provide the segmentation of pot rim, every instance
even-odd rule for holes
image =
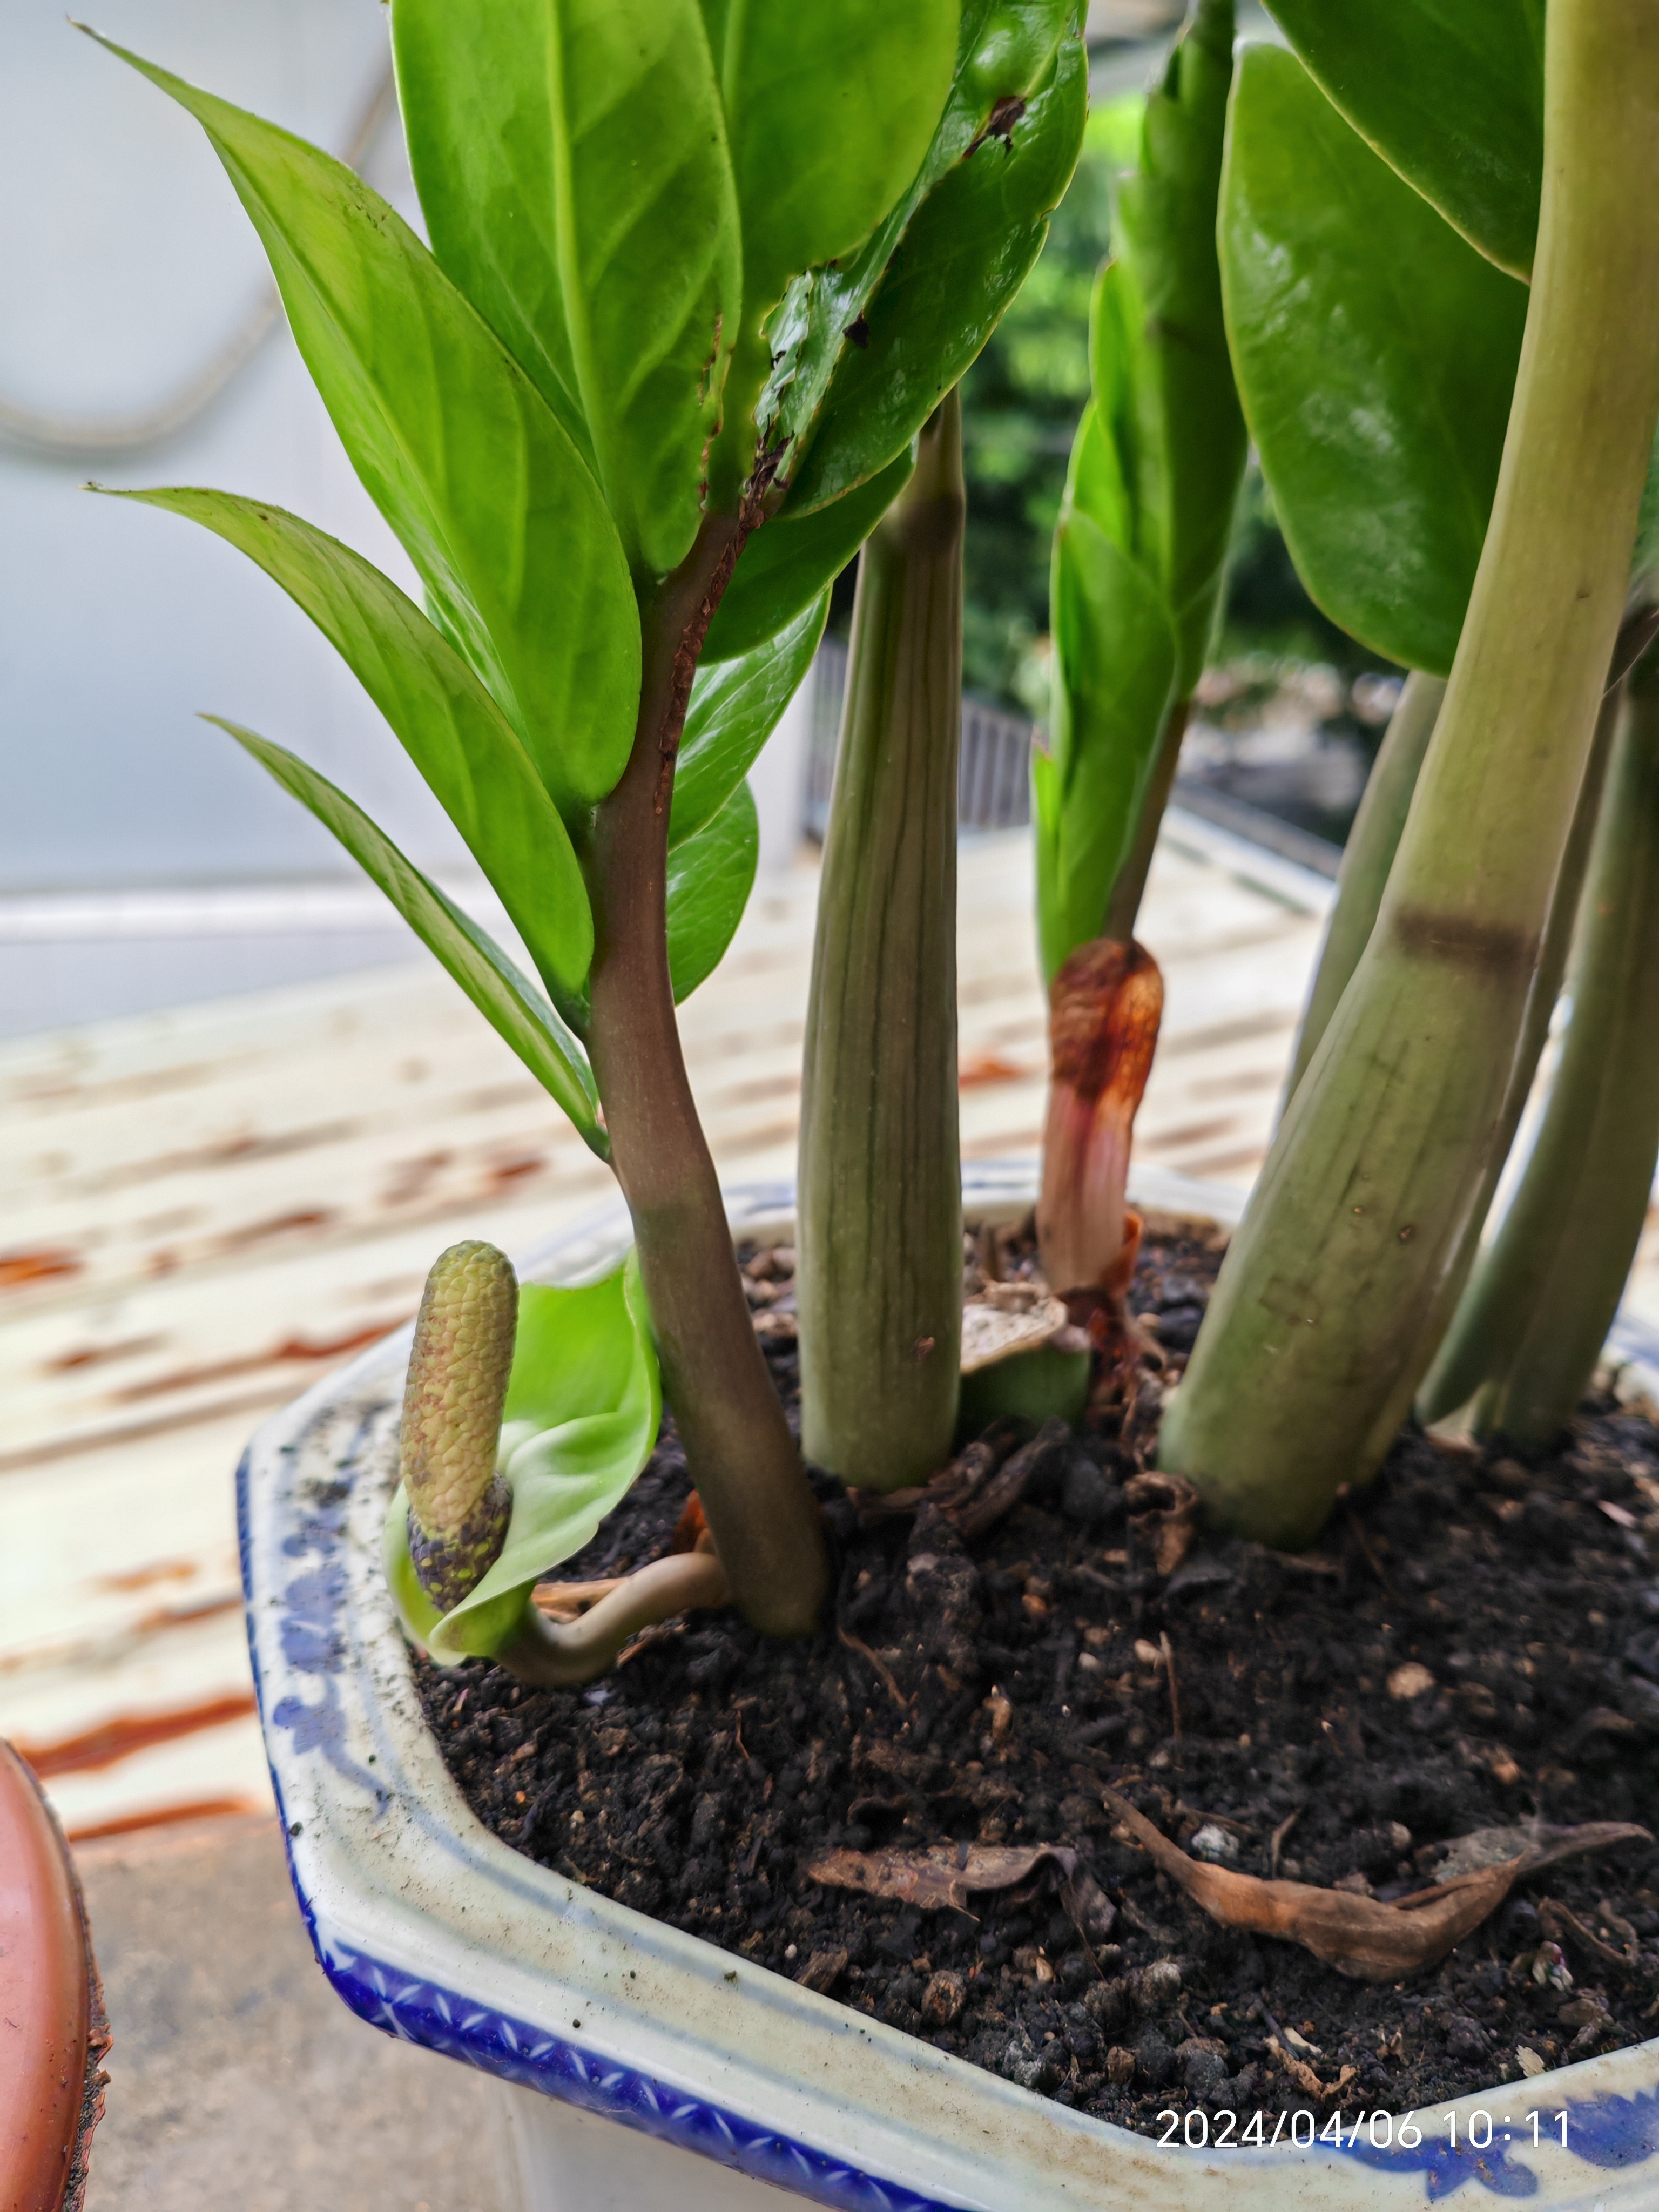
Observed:
[[[1468,2180],[1552,2208],[1625,2212],[1651,2203],[1659,2148],[1659,2039],[1389,2122],[1389,2140],[1227,2150],[1164,2143],[1052,2102],[538,1865],[483,1828],[444,1767],[416,1695],[409,1653],[380,1578],[379,1536],[412,1324],[367,1351],[261,1426],[238,1469],[239,1528],[254,1680],[294,1887],[320,1965],[343,2000],[375,2026],[824,2203],[872,2212],[1028,2212],[1207,2205],[1228,2185],[1306,2209],[1401,2206],[1449,2194]],[[524,1278],[581,1282],[613,1267],[630,1240],[625,1209],[614,1200],[526,1254]],[[1225,1227],[1238,1220],[1245,1194],[1158,1170],[1132,1177],[1131,1199],[1144,1210]],[[1030,1163],[964,1164],[963,1214],[970,1223],[1018,1218],[1036,1195]],[[778,1182],[726,1192],[733,1236],[763,1237],[793,1226],[793,1185]],[[1469,2146],[1469,2118],[1492,2113],[1492,2148]],[[1414,2121],[1421,2142],[1404,2148],[1391,2137]],[[1556,2112],[1566,2113],[1567,2148],[1553,2139]],[[1527,2115],[1545,2116],[1536,2148]]]

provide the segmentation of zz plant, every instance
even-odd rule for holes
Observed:
[[[191,488],[128,494],[201,522],[258,562],[313,619],[361,679],[499,894],[535,972],[532,981],[307,762],[249,731],[222,726],[341,840],[615,1173],[633,1218],[636,1257],[608,1286],[514,1294],[497,1258],[464,1249],[441,1265],[422,1312],[388,1563],[409,1625],[440,1654],[494,1650],[533,1674],[602,1666],[532,1619],[530,1583],[578,1544],[641,1466],[654,1432],[658,1361],[708,1521],[696,1588],[727,1592],[754,1625],[780,1635],[811,1630],[828,1588],[823,1528],[756,1341],[678,1044],[674,1007],[717,963],[740,916],[755,866],[756,824],[744,775],[811,659],[833,581],[911,476],[916,441],[1023,281],[1077,156],[1087,65],[1073,0],[395,0],[391,25],[400,104],[429,246],[351,172],[296,137],[112,46],[201,123],[264,243],[298,345],[351,462],[420,575],[423,604],[314,526],[257,500]],[[446,1343],[481,1362],[476,1391],[440,1383]],[[659,1609],[687,1601],[678,1571]]]
[[[1638,0],[1480,0],[1451,21],[1431,0],[1286,0],[1278,11],[1295,51],[1248,49],[1233,93],[1219,232],[1228,331],[1248,417],[1303,577],[1330,613],[1444,690],[1436,718],[1419,691],[1367,863],[1344,883],[1343,964],[1320,1009],[1282,1124],[1162,1433],[1162,1463],[1197,1483],[1222,1521],[1279,1544],[1307,1540],[1343,1486],[1374,1473],[1455,1311],[1559,983],[1586,855],[1626,912],[1620,927],[1581,927],[1573,1030],[1627,1075],[1618,1146],[1646,1160],[1621,1172],[1620,1206],[1594,1215],[1629,1258],[1629,1189],[1652,1175],[1638,993],[1647,886],[1641,707],[1607,767],[1603,698],[1643,640],[1632,615],[1632,549],[1659,407],[1659,22]],[[1565,1171],[1573,1140],[1541,1146],[1539,1170],[1554,1206],[1598,1208],[1593,1181]],[[1527,1332],[1511,1317],[1487,1345],[1498,1407],[1524,1403],[1511,1362]],[[1548,1386],[1556,1419],[1586,1377],[1582,1340],[1573,1380]],[[1509,1299],[1530,1310],[1541,1271],[1528,1287],[1510,1273]]]
[[[1037,1221],[1044,1273],[1102,1340],[1121,1339],[1139,1231],[1124,1204],[1131,1133],[1162,1018],[1162,982],[1155,961],[1133,934],[1195,686],[1212,632],[1247,441],[1224,325],[1215,227],[1232,58],[1233,0],[1199,0],[1146,109],[1139,165],[1120,184],[1114,216],[1115,252],[1096,283],[1090,331],[1092,392],[1073,446],[1052,563],[1053,700],[1049,748],[1033,759],[1039,938],[1049,1002],[1053,1071]]]

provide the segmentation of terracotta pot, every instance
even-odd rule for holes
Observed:
[[[469,1811],[428,1735],[380,1570],[379,1528],[393,1480],[395,1429],[410,1338],[404,1332],[327,1380],[259,1431],[241,1468],[240,1506],[250,1633],[266,1739],[297,1891],[323,1967],[345,2002],[374,2025],[492,2072],[514,2087],[508,2106],[529,2206],[765,2212],[768,2183],[824,2204],[883,2212],[984,2207],[984,2212],[1282,2211],[1417,2206],[1461,2188],[1529,2199],[1540,2212],[1650,2212],[1659,2202],[1659,2041],[1359,2130],[1358,2140],[1255,2149],[1157,2142],[1054,2104],[536,1865],[489,1834]],[[571,1282],[605,1271],[627,1246],[627,1219],[614,1209],[525,1258],[527,1278]],[[1016,1218],[1035,1196],[1030,1170],[977,1167],[966,1176],[969,1218]],[[1141,1175],[1133,1193],[1143,1206],[1236,1218],[1226,1194],[1173,1177]],[[793,1194],[779,1188],[731,1194],[734,1234],[787,1235]]]
[[[101,2114],[105,2077],[98,2069],[110,2039],[79,1884],[63,1834],[28,1766],[0,1740],[0,2212],[80,2212],[90,2138]]]

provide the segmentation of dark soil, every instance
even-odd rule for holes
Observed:
[[[1128,1516],[1122,1486],[1149,1459],[1161,1395],[1155,1353],[1132,1403],[1097,1404],[1080,1435],[1048,1430],[1023,1453],[1024,1495],[987,1533],[966,1543],[937,1508],[867,1521],[833,1480],[818,1481],[841,1555],[833,1626],[812,1646],[768,1644],[731,1614],[701,1615],[647,1634],[611,1678],[581,1692],[531,1692],[486,1663],[418,1673],[429,1723],[473,1810],[498,1835],[542,1863],[1062,2102],[1152,2133],[1168,2111],[1405,2110],[1644,2039],[1659,2018],[1659,1850],[1631,1844],[1539,1875],[1441,1966],[1394,1987],[1348,1980],[1293,1945],[1224,1930],[1114,1833],[1098,1786],[1109,1782],[1179,1843],[1246,1871],[1397,1895],[1425,1886],[1450,1839],[1522,1819],[1637,1820],[1659,1832],[1659,1591],[1649,1536],[1659,1536],[1659,1431],[1607,1400],[1588,1404],[1558,1450],[1541,1457],[1449,1449],[1407,1431],[1372,1489],[1338,1511],[1316,1552],[1298,1558],[1201,1540],[1168,1576],[1157,1567],[1157,1519]],[[1042,1872],[1019,1891],[926,1913],[816,1886],[802,1870],[824,1850],[969,1840],[1072,1844],[1115,1907],[1105,1939],[1084,1942]],[[613,1573],[665,1549],[689,1486],[671,1418],[628,1501],[564,1577]],[[1164,1346],[1166,1388],[1195,1335],[1217,1255],[1170,1231],[1145,1249],[1133,1298]],[[797,1375],[786,1255],[750,1255],[751,1299],[781,1395],[793,1404]]]

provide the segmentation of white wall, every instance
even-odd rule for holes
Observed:
[[[350,873],[331,842],[220,733],[195,719],[203,708],[228,714],[307,755],[370,808],[416,859],[431,866],[462,860],[460,844],[349,675],[296,608],[240,555],[189,523],[78,490],[88,474],[115,485],[206,483],[286,504],[356,545],[412,589],[412,572],[351,473],[284,329],[281,328],[208,413],[164,447],[100,462],[33,458],[0,429],[0,892],[68,885]],[[266,283],[258,242],[198,127],[161,94],[65,24],[63,0],[0,0],[0,405],[78,417],[139,414],[189,383],[247,315]],[[344,148],[386,64],[386,15],[378,0],[99,0],[97,27],[148,57],[336,150]],[[415,216],[395,120],[366,166],[371,182]]]

